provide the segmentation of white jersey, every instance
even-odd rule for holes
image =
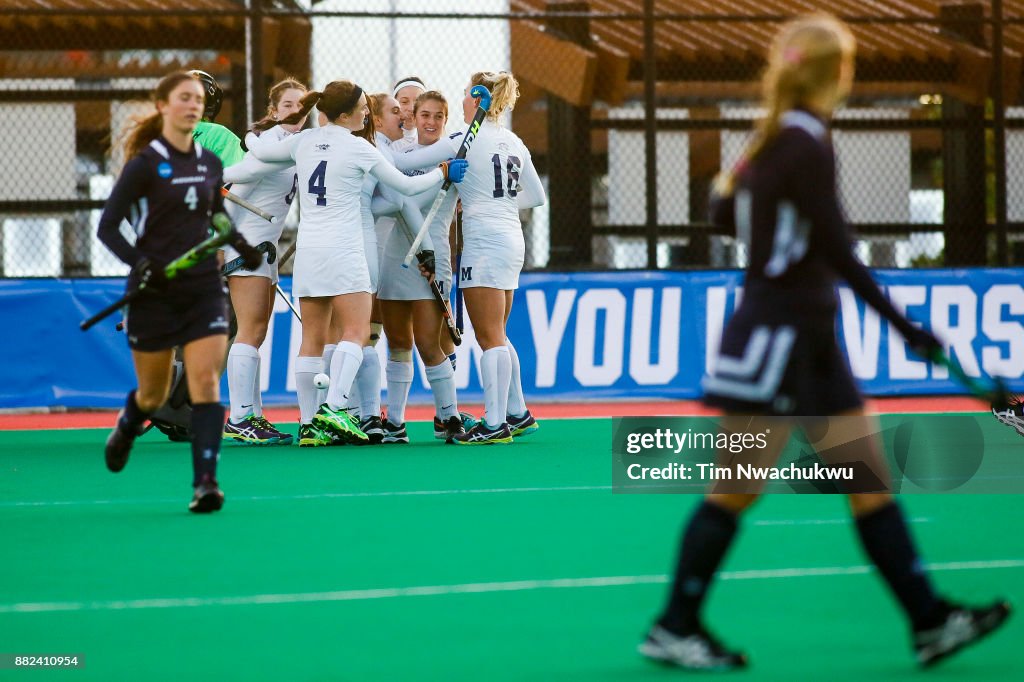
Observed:
[[[484,121],[466,157],[469,164],[467,174],[458,189],[463,209],[463,232],[467,239],[478,229],[492,234],[499,232],[522,232],[518,209],[541,205],[545,200],[544,191],[529,151],[519,137],[504,127]],[[437,144],[402,155],[396,155],[396,163],[400,170],[437,163],[456,154],[461,144],[464,132],[449,135]]]
[[[440,170],[415,178],[406,177],[389,164],[373,145],[340,126],[328,125],[324,127],[306,130],[279,143],[262,145],[252,152],[261,161],[274,162],[294,160],[298,177],[298,193],[302,218],[298,239],[298,247],[341,247],[362,253],[362,225],[361,197],[364,177],[371,172],[384,184],[403,193],[420,193],[441,182],[443,174]]]
[[[297,188],[297,178],[294,165],[274,164],[264,164],[253,157],[252,149],[257,146],[286,139],[293,134],[280,126],[275,126],[258,136],[251,132],[246,135],[245,142],[249,150],[242,161],[234,166],[231,174],[225,173],[225,182],[233,182],[231,192],[264,210],[278,219],[272,224],[255,214],[231,202],[225,202],[229,215],[240,232],[248,238],[255,239],[257,235],[275,233],[274,241],[278,240]]]

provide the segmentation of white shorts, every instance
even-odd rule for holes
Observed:
[[[519,276],[523,268],[525,256],[525,243],[522,232],[502,232],[481,235],[479,230],[465,234],[459,274],[459,288],[485,287],[503,290],[514,290],[518,288]]]
[[[293,297],[317,297],[334,296],[359,292],[372,293],[369,271],[365,258],[345,258],[337,248],[327,247],[298,247],[295,254],[293,285]]]
[[[401,266],[410,244],[401,226],[396,225],[389,236],[381,263],[381,280],[378,295],[378,300],[431,300],[433,296],[428,282],[420,273],[415,259],[408,269]],[[438,240],[439,235],[431,234],[435,250],[435,279],[439,285],[443,294],[447,295],[450,291],[452,276],[452,268],[448,237],[442,241]]]
[[[254,247],[265,241],[269,241],[277,249],[283,226],[276,226],[267,222],[266,226],[243,225],[238,228],[239,233],[245,238],[248,243]],[[277,260],[272,264],[267,264],[265,254],[261,265],[252,271],[240,268],[227,276],[256,276],[269,278],[274,285],[279,282],[279,273]],[[225,263],[231,262],[240,255],[231,245],[227,245],[223,248]],[[277,253],[279,257],[284,254]]]

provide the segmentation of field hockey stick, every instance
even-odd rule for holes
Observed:
[[[212,256],[223,246],[230,243],[242,254],[250,258],[252,262],[262,258],[261,254],[248,244],[234,228],[229,218],[224,213],[216,213],[212,219],[214,234],[178,258],[167,264],[164,269],[164,275],[167,280],[172,280],[184,272]],[[146,282],[142,282],[134,289],[80,324],[80,330],[85,331],[137,298],[147,290]]]
[[[272,265],[276,260],[277,256],[276,252],[276,248],[272,242],[268,241],[264,241],[254,247],[259,252],[266,254],[266,262]],[[244,267],[246,259],[244,256],[240,256],[226,263],[222,267],[222,275],[227,276]]]
[[[284,301],[295,317],[301,324],[302,320],[301,315],[292,302],[289,296],[282,288],[278,282],[275,287],[277,293]]]
[[[487,88],[481,85],[475,85],[470,92],[471,96],[480,98],[480,103],[457,151],[455,159],[464,159],[472,144],[479,132],[480,127],[486,116],[491,104],[491,94]],[[403,262],[403,267],[408,268],[415,257],[420,246],[427,233],[429,227],[445,198],[452,183],[452,180],[446,180],[443,184],[430,209]]]
[[[221,193],[223,197],[260,217],[269,222],[274,223],[277,219],[272,215],[244,199],[232,193],[227,188],[221,187]]]
[[[282,268],[295,253],[297,245],[297,241],[291,244],[279,261],[279,269]]]
[[[455,284],[456,304],[455,325],[461,335],[464,328],[463,323],[463,294],[461,284],[461,259],[463,242],[462,227],[462,220],[461,199],[456,209],[456,263],[454,280]]]
[[[1010,404],[1010,393],[1002,379],[998,377],[971,377],[966,374],[957,360],[949,356],[941,348],[937,347],[931,351],[929,358],[932,363],[946,368],[952,377],[967,389],[971,394],[985,402],[995,409],[1006,409]]]
[[[442,291],[436,279],[430,279],[429,283],[433,297],[441,311],[446,327],[448,333],[453,343],[457,346],[461,345],[462,340],[461,331],[454,322],[449,304]],[[395,223],[400,226],[407,239],[411,242],[414,238],[410,228],[404,220],[398,219]]]

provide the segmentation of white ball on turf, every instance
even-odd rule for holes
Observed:
[[[314,386],[318,389],[325,389],[329,388],[330,380],[329,376],[324,373],[318,373],[313,380]]]

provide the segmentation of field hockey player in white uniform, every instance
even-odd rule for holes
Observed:
[[[225,438],[248,444],[290,444],[293,436],[281,432],[263,416],[260,383],[260,357],[258,349],[265,340],[274,303],[275,287],[278,281],[278,264],[265,261],[255,270],[238,269],[228,275],[228,286],[239,329],[228,354],[227,371],[231,411],[223,432]],[[265,164],[256,160],[250,152],[243,161],[232,166],[232,173],[225,173],[225,182],[233,183],[232,192],[279,219],[274,224],[235,204],[228,205],[228,210],[238,229],[252,245],[270,241],[276,251],[286,216],[296,193],[296,176],[292,165]],[[303,122],[283,126],[278,121],[299,110],[299,101],[307,90],[306,86],[293,79],[286,79],[271,87],[267,115],[253,125],[245,140],[248,149],[273,141],[280,141],[298,131]],[[233,248],[225,247],[225,262],[230,262],[239,255]]]
[[[374,175],[368,173],[363,180],[360,197],[360,203],[364,252],[369,270],[373,300],[369,336],[363,343],[363,359],[350,392],[346,409],[368,437],[368,444],[378,444],[383,440],[384,434],[380,418],[381,366],[375,346],[380,336],[381,327],[376,295],[379,284],[379,253],[371,204],[378,181]],[[372,115],[367,117],[363,130],[352,133],[376,146],[376,133]],[[342,320],[332,315],[328,339],[340,338],[342,331]],[[324,367],[330,367],[337,344],[330,343],[324,346],[323,359]],[[326,401],[326,388],[319,392],[318,403]],[[372,113],[374,104],[372,96],[367,96],[367,105]],[[320,112],[320,126],[326,125],[326,115]],[[383,155],[390,162],[390,152],[384,150]],[[377,313],[377,323],[373,321]]]
[[[492,102],[487,117],[467,155],[471,167],[459,189],[463,210],[463,245],[460,284],[478,343],[484,352],[481,362],[481,377],[485,395],[485,417],[479,424],[453,439],[456,444],[470,445],[512,442],[513,436],[524,436],[539,427],[526,407],[521,385],[518,356],[506,337],[505,328],[525,256],[525,244],[518,210],[543,205],[547,199],[528,150],[518,137],[499,123],[501,115],[513,107],[518,97],[518,84],[510,72],[481,72],[472,75],[463,103],[465,122],[470,123],[480,101],[468,94],[473,85],[483,85],[492,93]],[[446,138],[449,149],[436,152],[430,147],[395,158],[399,168],[418,163],[424,164],[444,153],[453,153],[461,143],[461,136]]]
[[[436,412],[434,420],[435,437],[449,441],[456,435],[465,432],[458,408],[453,367],[440,343],[442,334],[447,338],[441,311],[433,297],[428,280],[416,269],[402,268],[402,262],[420,225],[400,217],[389,237],[382,261],[382,284],[379,292],[389,350],[388,377],[388,415],[384,427],[386,432],[404,431],[404,412],[413,375],[411,351],[414,343],[424,365],[434,398]],[[448,296],[452,276],[449,234],[458,194],[450,191],[427,232],[430,240],[423,250],[433,252],[434,266],[433,276],[443,295]],[[448,103],[440,92],[427,91],[417,98],[414,108],[419,143],[410,150],[435,144],[444,136],[448,113]],[[430,192],[410,200],[418,203],[418,211],[426,212],[434,198],[434,193]],[[422,173],[433,167],[432,163],[416,168],[406,168],[407,173]],[[399,153],[395,155],[396,164],[406,154]],[[448,147],[442,144],[438,149],[443,151]]]
[[[395,152],[403,151],[417,144],[417,132],[414,117],[414,107],[417,97],[427,90],[423,80],[416,76],[408,76],[397,81],[393,90],[393,95],[400,107],[403,136],[401,140],[395,140],[392,146]]]
[[[332,433],[348,441],[367,441],[366,435],[343,408],[363,357],[363,346],[370,333],[371,282],[363,245],[360,197],[364,177],[371,173],[383,183],[404,194],[416,194],[437,186],[448,177],[457,183],[464,177],[467,163],[456,159],[420,177],[402,176],[369,142],[351,133],[362,130],[368,110],[362,88],[348,81],[333,81],[322,92],[312,91],[301,99],[301,110],[282,122],[300,122],[315,104],[328,116],[329,124],[253,150],[254,156],[264,161],[278,163],[295,161],[301,215],[294,269],[293,293],[299,297],[302,316],[302,340],[296,364],[296,384],[300,405],[300,445],[330,445]],[[330,365],[330,385],[326,402],[317,409],[313,378],[324,369],[321,358],[332,316],[340,320],[343,329]]]

